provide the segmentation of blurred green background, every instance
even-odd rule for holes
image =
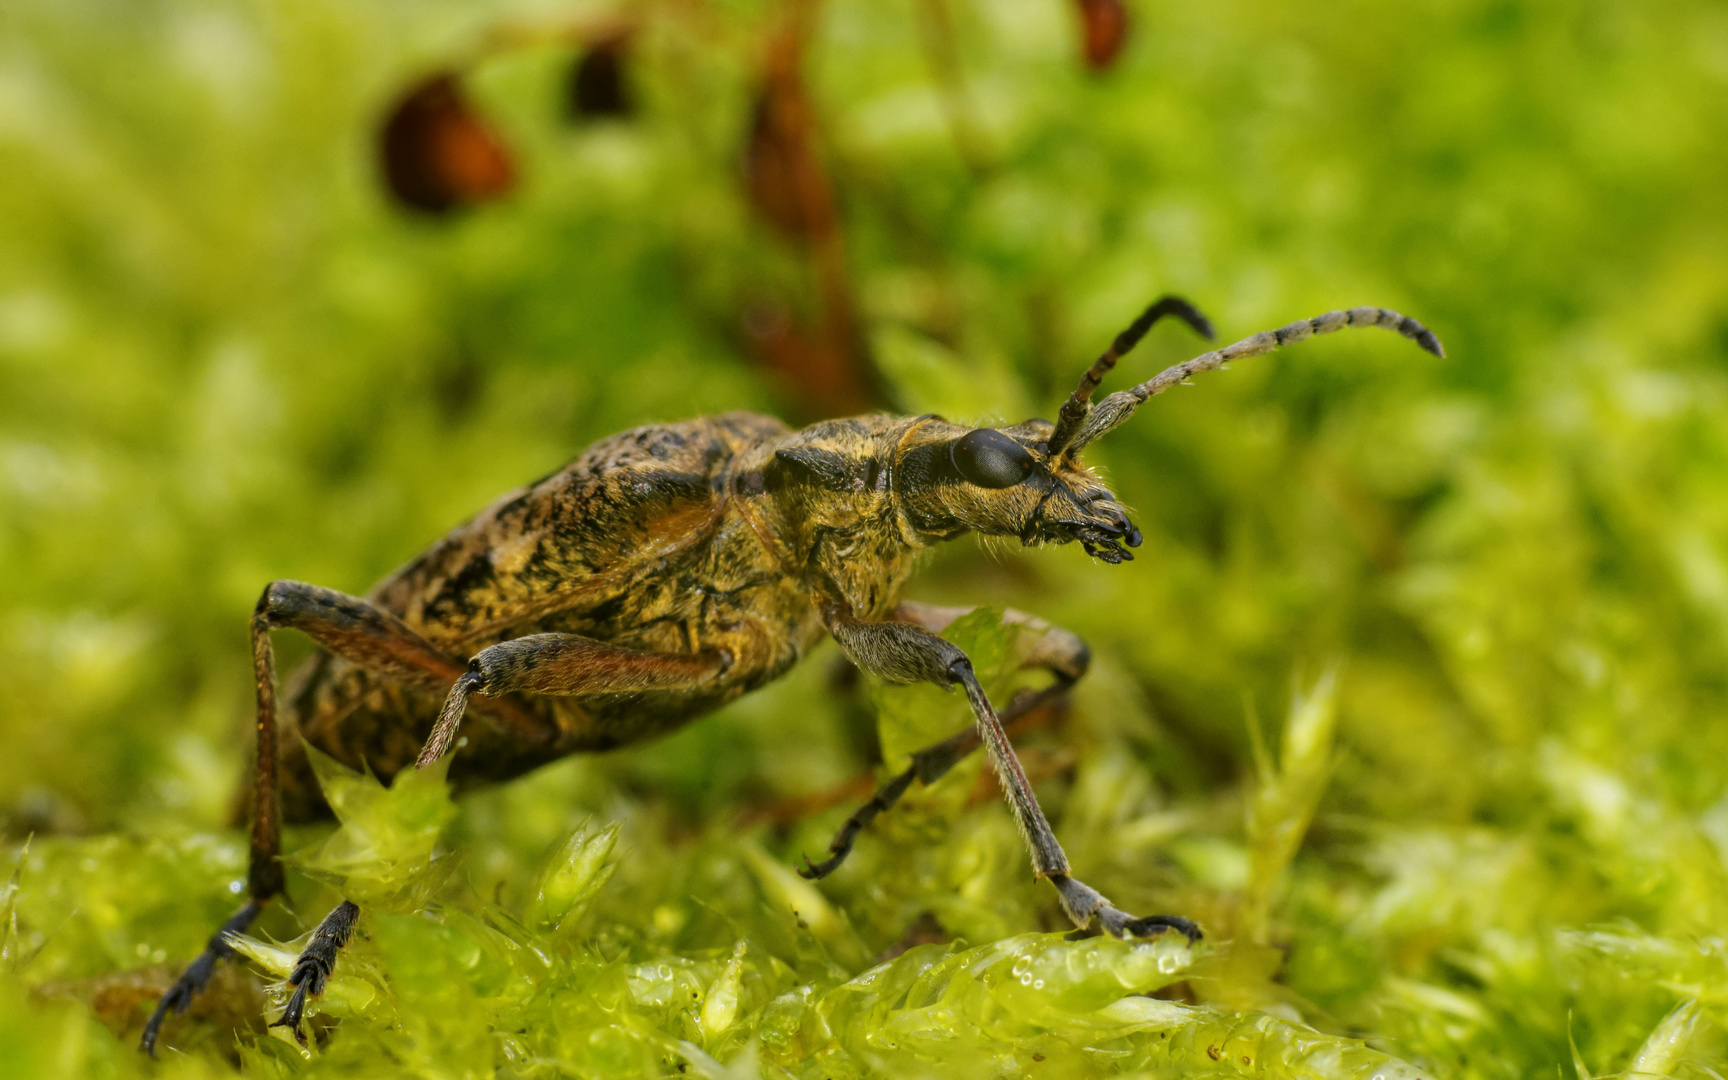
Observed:
[[[914,579],[917,599],[1018,606],[1082,633],[1098,659],[1066,723],[1027,751],[1079,872],[1127,903],[1194,914],[1227,943],[1245,891],[1273,890],[1272,959],[1245,975],[1226,944],[1187,992],[1208,1017],[1271,1015],[1358,1039],[1440,1076],[1600,1075],[1628,1070],[1666,1015],[1676,1050],[1643,1071],[1718,1076],[1728,1015],[1728,171],[1728,7],[1702,1],[1130,4],[1131,36],[1107,71],[1082,64],[1078,10],[1062,0],[829,0],[816,9],[803,63],[869,376],[882,407],[980,420],[1049,416],[1083,366],[1150,297],[1179,291],[1211,314],[1225,341],[1341,306],[1379,304],[1418,316],[1447,343],[1443,362],[1385,333],[1330,337],[1238,365],[1157,400],[1092,452],[1147,535],[1135,563],[1109,568],[1072,549],[947,545]],[[116,970],[184,962],[223,914],[241,859],[227,808],[247,750],[247,613],[266,581],[290,577],[358,593],[489,500],[627,426],[744,407],[816,420],[822,399],[751,346],[759,312],[820,309],[808,251],[752,207],[742,163],[780,5],[672,0],[640,5],[627,57],[634,115],[573,124],[561,104],[575,49],[545,28],[601,25],[609,9],[547,3],[10,0],[0,11],[0,816],[21,865],[0,1022],[16,1066],[127,1075],[141,1064],[81,1011]],[[800,816],[782,809],[869,772],[874,739],[865,699],[832,684],[828,647],[799,674],[669,741],[548,772],[465,804],[454,830],[476,896],[526,896],[545,851],[587,814],[625,822],[621,869],[588,919],[630,940],[629,955],[729,956],[741,923],[630,935],[699,889],[670,869],[817,853],[855,795]],[[1056,925],[999,805],[959,792],[824,885],[858,943],[831,948],[835,982],[859,973],[923,911],[972,945]],[[506,198],[444,217],[404,211],[378,180],[376,133],[393,100],[425,73],[454,64],[518,170]],[[1275,743],[1289,696],[1336,664],[1336,732],[1306,845],[1274,888],[1243,814],[1277,782],[1254,767],[1253,715]],[[424,1075],[607,1073],[542,1047],[528,1066],[479,1035],[471,1061],[421,1032],[419,1062],[390,1066]],[[1070,1021],[1046,1023],[1048,1071],[1236,1069],[1084,1054]],[[1200,350],[1184,330],[1160,327],[1125,367],[1137,379]],[[312,1067],[269,1039],[240,1060],[256,1075]],[[233,1039],[223,1031],[174,1067],[220,1074]],[[891,874],[915,849],[953,880]],[[290,937],[316,916],[312,899],[269,932]],[[763,1066],[812,1074],[768,1040]],[[138,1002],[102,1015],[136,1037]],[[469,64],[504,25],[527,31]],[[351,1019],[330,1046],[370,1047]],[[993,1053],[1022,1035],[967,1034]],[[280,635],[284,670],[307,646]]]

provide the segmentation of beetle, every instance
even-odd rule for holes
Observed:
[[[1110,565],[1126,562],[1142,537],[1111,490],[1079,460],[1085,447],[1127,420],[1146,400],[1202,371],[1348,326],[1392,329],[1441,357],[1440,341],[1415,319],[1373,306],[1330,312],[1196,356],[1134,387],[1091,401],[1103,379],[1161,317],[1174,316],[1210,339],[1211,323],[1187,301],[1169,295],[1148,306],[1086,371],[1054,420],[972,429],[935,416],[866,415],[793,429],[767,416],[733,413],[634,429],[597,442],[561,470],[501,498],[359,598],[294,580],[267,585],[250,620],[256,696],[247,899],[161,999],[143,1033],[142,1048],[152,1053],[165,1017],[184,1010],[231,949],[226,935],[243,932],[284,888],[280,825],[327,816],[305,746],[388,779],[454,753],[448,777],[457,789],[507,779],[564,756],[636,743],[689,722],[784,674],[827,634],[855,666],[892,683],[928,682],[964,691],[976,725],[919,753],[840,829],[825,860],[800,871],[821,878],[842,862],[858,832],[916,781],[931,783],[979,745],[986,747],[1038,876],[1050,880],[1073,924],[1128,938],[1174,930],[1197,940],[1201,930],[1180,915],[1130,916],[1074,876],[965,652],[938,634],[960,611],[901,599],[918,550],[969,533],[1019,538],[1026,545],[1075,543]],[[321,993],[360,914],[346,899],[317,926],[287,979],[293,990],[279,1023],[298,1032],[307,999]],[[1085,674],[1089,652],[1077,636],[1012,610],[1006,617],[1041,634],[1026,663],[1049,670],[1057,692]],[[271,633],[295,628],[321,646],[278,694]]]

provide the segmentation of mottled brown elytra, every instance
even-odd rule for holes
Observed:
[[[503,497],[359,598],[292,580],[267,585],[251,620],[257,701],[248,900],[166,994],[144,1030],[142,1046],[151,1051],[167,1013],[184,1010],[230,948],[224,935],[245,930],[283,886],[279,826],[328,814],[303,749],[306,744],[386,779],[453,753],[449,777],[458,788],[510,778],[567,755],[637,742],[685,724],[784,674],[828,634],[857,667],[897,684],[924,681],[964,690],[976,728],[924,750],[843,826],[824,862],[805,866],[806,877],[823,877],[843,861],[856,834],[917,780],[929,784],[982,743],[987,748],[1039,876],[1050,879],[1075,926],[1135,937],[1173,929],[1197,939],[1200,929],[1181,916],[1132,917],[1074,877],[966,654],[937,634],[962,611],[904,601],[901,593],[918,549],[971,532],[1018,538],[1029,546],[1072,542],[1111,565],[1128,560],[1141,537],[1112,493],[1079,459],[1084,447],[1126,420],[1147,399],[1201,371],[1344,327],[1382,326],[1442,356],[1438,339],[1414,319],[1372,306],[1328,313],[1203,354],[1126,391],[1091,400],[1103,378],[1161,316],[1173,315],[1210,338],[1211,325],[1191,304],[1169,296],[1148,307],[1085,373],[1053,423],[1035,418],[1010,427],[969,429],[934,416],[873,415],[821,422],[797,431],[768,416],[736,413],[635,429],[599,441],[563,469]],[[306,998],[322,991],[360,911],[345,900],[319,925],[288,980],[295,990],[279,1023],[298,1031]],[[1089,653],[1077,636],[1012,611],[1007,617],[1040,636],[1026,663],[1050,671],[1057,691],[1085,673]],[[289,681],[279,702],[270,632],[299,629],[322,647]]]

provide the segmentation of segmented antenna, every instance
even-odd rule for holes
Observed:
[[[1084,425],[1074,434],[1068,453],[1077,454],[1082,448],[1120,425],[1145,401],[1201,372],[1218,368],[1233,360],[1264,354],[1280,346],[1346,328],[1375,327],[1394,330],[1436,356],[1445,357],[1443,346],[1433,333],[1416,320],[1384,308],[1360,307],[1342,311],[1334,311],[1271,331],[1266,331],[1171,367],[1141,385],[1107,396],[1085,415]],[[1057,447],[1053,437],[1052,452]]]
[[[1132,350],[1158,320],[1167,315],[1175,315],[1208,340],[1214,339],[1215,332],[1209,320],[1187,301],[1173,295],[1166,295],[1153,303],[1126,329],[1117,336],[1111,345],[1082,376],[1076,389],[1060,409],[1054,431],[1048,443],[1048,452],[1053,457],[1059,454],[1080,429],[1089,411],[1089,400],[1105,376],[1116,364],[1118,360]]]

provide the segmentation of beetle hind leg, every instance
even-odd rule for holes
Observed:
[[[299,629],[330,652],[405,685],[446,688],[463,674],[462,664],[438,651],[398,618],[365,600],[301,582],[281,580],[266,586],[254,610],[251,627],[256,699],[254,775],[250,805],[249,902],[225,923],[163,997],[145,1027],[139,1047],[152,1056],[167,1017],[185,1012],[195,995],[207,985],[218,962],[233,955],[224,935],[247,931],[269,901],[284,891],[284,872],[280,862],[281,820],[277,703],[272,630]],[[534,739],[549,739],[524,712],[503,710],[509,702],[490,702],[501,722]]]

